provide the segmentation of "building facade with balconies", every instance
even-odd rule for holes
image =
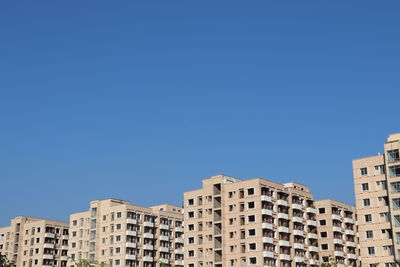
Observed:
[[[333,258],[338,267],[353,266],[360,266],[358,246],[358,240],[357,233],[355,207],[335,200],[328,199],[324,200],[315,201],[315,205],[317,210],[318,236],[319,250],[320,259],[322,263],[328,263]]]
[[[400,258],[400,152],[400,133],[390,135],[384,145],[384,153],[369,157],[357,159],[353,160],[353,170],[356,200],[357,220],[360,243],[360,254],[362,262],[362,266],[369,266],[376,263],[384,267],[392,267],[397,266],[394,261]]]
[[[68,259],[67,255],[68,251],[69,227],[69,223],[29,217],[24,216],[20,216],[11,220],[11,225],[0,229],[0,252],[16,264],[16,267],[49,267],[51,266],[66,267]]]
[[[122,200],[112,199],[90,201],[90,210],[70,215],[70,248],[69,255],[71,259],[69,266],[73,266],[81,259],[94,260],[101,263],[105,263],[108,267],[156,267],[163,263],[179,266],[183,266],[183,219],[182,208],[170,205],[163,205],[151,207],[141,207]]]
[[[312,195],[306,186],[296,183],[279,184],[265,179],[257,178],[243,181],[235,178],[223,175],[217,175],[203,181],[203,185],[201,189],[184,193],[185,223],[185,267],[220,267],[283,266],[287,267],[319,264],[318,251],[318,240],[316,216],[316,211]]]

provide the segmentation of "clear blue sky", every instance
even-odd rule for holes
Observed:
[[[182,192],[199,188],[201,179],[221,173],[244,179],[262,177],[279,182],[296,181],[310,186],[316,198],[333,198],[352,203],[354,199],[351,160],[381,152],[386,135],[400,131],[400,1],[223,1],[0,1],[0,169],[1,187],[0,225],[6,225],[11,217],[25,215],[67,220],[68,214],[86,209],[89,200],[111,197],[125,199],[139,205],[151,205],[163,202],[181,204]]]

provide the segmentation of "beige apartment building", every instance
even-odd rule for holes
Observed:
[[[310,265],[319,264],[318,250],[317,214],[312,195],[306,186],[296,183],[281,184],[259,178],[242,181],[222,174],[203,180],[203,185],[201,189],[184,193],[185,223],[185,267],[243,267],[302,266],[306,263]]]
[[[363,267],[376,263],[386,267],[395,266],[394,260],[400,258],[400,159],[399,155],[400,145],[400,133],[389,136],[387,140],[384,144],[384,153],[369,157],[353,160],[353,168],[356,202],[358,230],[359,234],[360,250],[360,254]]]
[[[315,201],[315,206],[317,210],[318,236],[319,250],[319,256],[322,263],[327,263],[333,260],[337,263],[337,267],[352,266],[360,266],[358,247],[358,243],[356,223],[355,207],[341,202],[329,199],[323,200]]]
[[[1,254],[6,255],[8,259],[16,263],[16,267],[45,267],[56,266],[63,267],[67,266],[67,256],[69,232],[69,223],[36,218],[20,216],[11,220],[11,225],[0,229],[0,250]]]
[[[100,263],[105,263],[109,267],[129,266],[134,267],[152,267],[161,266],[160,262],[183,267],[184,246],[183,231],[183,211],[181,207],[169,205],[162,205],[148,208],[133,205],[126,201],[114,199],[90,201],[90,210],[70,215],[70,240],[69,255],[71,259],[68,266],[74,266],[79,259],[95,260]]]

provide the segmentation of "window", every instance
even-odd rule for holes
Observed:
[[[399,210],[400,208],[400,198],[394,198],[393,200],[392,198],[393,206],[393,210]]]
[[[254,188],[251,188],[247,189],[248,196],[249,195],[254,195]]]
[[[374,173],[379,174],[385,174],[385,166],[383,165],[378,165],[376,167],[375,165],[375,170],[376,172]]]
[[[395,162],[400,160],[400,157],[399,150],[397,149],[393,150],[390,150],[387,152],[388,156],[388,162],[390,163]]]
[[[121,240],[121,236],[116,236],[116,242],[120,242]]]
[[[321,244],[321,249],[324,250],[328,250],[328,244]]]
[[[255,229],[251,229],[248,231],[250,237],[251,236],[255,236],[256,234],[256,233]]]
[[[371,222],[372,220],[372,215],[371,214],[367,214],[363,216],[365,216],[365,222]]]
[[[373,231],[372,230],[368,230],[367,232],[366,230],[366,238],[373,238]]]
[[[368,247],[368,254],[371,255],[375,255],[375,248],[373,247]]]
[[[189,258],[190,257],[194,257],[194,250],[189,250],[188,253]]]
[[[194,224],[189,224],[188,227],[189,232],[190,231],[194,231]]]
[[[117,212],[117,218],[121,218],[122,217],[122,213],[121,212]]]
[[[325,226],[326,224],[326,220],[320,220],[320,224],[321,226]]]
[[[189,199],[188,201],[188,205],[191,206],[195,205],[194,204],[194,199]]]
[[[255,257],[250,257],[249,262],[250,260],[250,264],[255,265],[253,264],[257,264],[257,258]]]
[[[248,202],[248,209],[252,209],[255,208],[255,203],[253,202]]]
[[[361,176],[366,176],[368,174],[366,166],[365,168],[361,168],[360,170]]]
[[[329,257],[327,256],[323,256],[322,259],[323,262],[329,262]]]
[[[190,218],[194,218],[194,212],[192,211],[190,212],[188,212],[188,217]]]
[[[194,244],[194,237],[189,237],[188,240],[189,245],[190,244]]]
[[[326,238],[327,236],[327,232],[321,232],[320,234],[322,238]]]
[[[325,214],[325,208],[319,208],[319,214]]]
[[[248,218],[248,222],[255,222],[255,215],[249,215]]]
[[[77,226],[77,220],[73,220],[73,226]]]
[[[369,189],[369,184],[367,183],[363,183],[362,186],[362,190],[364,191],[368,191]]]
[[[368,197],[367,199],[363,199],[363,205],[366,206],[370,206],[370,200]]]
[[[116,224],[116,229],[119,230],[121,229],[121,224]]]
[[[393,166],[389,167],[389,176],[392,178],[396,177],[400,177],[400,165],[395,165],[397,166]]]
[[[256,243],[250,243],[249,246],[249,250],[256,250]]]
[[[115,260],[115,265],[118,266],[120,265],[120,260]]]
[[[116,247],[115,250],[116,253],[120,253],[120,247]]]
[[[392,193],[400,193],[400,182],[394,182],[389,185],[391,185]]]

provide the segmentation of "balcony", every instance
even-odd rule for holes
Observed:
[[[279,257],[280,260],[288,261],[292,260],[291,259],[290,255],[286,254],[280,254]]]
[[[184,232],[184,231],[183,227],[179,226],[180,227],[175,227],[175,231],[178,232]]]
[[[341,233],[342,232],[342,228],[337,226],[333,226],[333,230],[334,232],[338,232]]]
[[[170,229],[169,225],[164,224],[160,224],[160,227],[158,227],[162,230],[169,230]]]
[[[130,242],[126,242],[126,247],[129,248],[136,248],[136,243]]]
[[[293,234],[299,236],[304,236],[304,232],[301,230],[295,230],[294,229]]]
[[[136,225],[137,224],[137,220],[135,219],[129,218],[127,219],[126,220],[127,225],[128,224],[132,224]]]
[[[44,254],[43,257],[43,259],[53,260],[54,256],[50,254]]]
[[[263,251],[263,257],[272,258],[274,258],[274,252],[268,251]]]
[[[159,238],[161,241],[169,241],[169,237],[164,235],[160,235]]]
[[[345,230],[345,235],[349,235],[354,236],[355,234],[353,230]]]
[[[354,254],[350,253],[348,253],[347,256],[348,259],[351,259],[356,260],[357,258],[358,257]]]
[[[128,230],[126,232],[127,237],[128,236],[136,236],[137,235],[136,231]]]
[[[304,220],[300,217],[296,217],[298,216],[292,218],[293,222],[302,223],[303,221]]]
[[[62,245],[61,248],[61,250],[68,250],[69,249],[68,245]]]
[[[337,264],[336,267],[345,267],[345,265],[343,264]]]
[[[346,244],[347,247],[356,247],[356,243],[355,242],[347,241]]]
[[[68,261],[68,256],[61,256],[60,259],[62,261]]]
[[[307,225],[314,226],[316,227],[317,226],[317,222],[314,220],[307,220]]]
[[[304,262],[304,258],[303,257],[295,256],[294,259],[295,262],[298,263]]]
[[[312,246],[311,244],[308,248],[309,251],[312,252],[318,252],[319,251],[317,246]]]
[[[69,239],[69,235],[62,235],[62,239],[67,240]]]
[[[44,248],[50,249],[54,249],[54,244],[46,243],[44,244]]]
[[[334,245],[335,244],[343,245],[343,240],[341,239],[334,238],[333,241]]]
[[[183,254],[184,252],[183,248],[179,248],[175,249],[175,254]]]
[[[343,251],[335,251],[334,254],[336,257],[344,257],[344,255]]]
[[[179,238],[175,238],[175,243],[184,243],[184,242],[183,238],[177,237]]]
[[[319,265],[319,261],[315,259],[309,259],[309,264],[312,265]]]
[[[46,233],[44,234],[45,238],[55,238],[55,234],[53,233]]]
[[[278,229],[279,232],[289,233],[289,228],[284,226],[279,226]]]
[[[144,244],[143,246],[143,250],[153,250],[154,249],[153,245],[148,244]]]
[[[293,247],[296,249],[304,250],[304,244],[298,243],[294,243]]]
[[[268,229],[272,230],[273,229],[273,225],[269,223],[262,223],[262,229]]]
[[[143,238],[153,239],[154,237],[155,236],[151,233],[143,233]]]
[[[302,206],[303,205],[299,204],[293,203],[295,204],[292,204],[291,208],[292,206],[292,209],[302,210]]]
[[[126,260],[130,260],[135,261],[136,259],[136,255],[126,254],[125,257]]]
[[[182,260],[175,260],[175,265],[183,266],[184,265],[184,261]]]
[[[263,239],[263,243],[273,244],[273,238],[269,237],[263,237],[262,241]]]
[[[272,210],[266,209],[262,209],[261,212],[262,215],[267,215],[272,216]]]
[[[141,259],[145,262],[153,262],[153,257],[149,256],[145,256]]]
[[[159,259],[159,260],[161,263],[168,264],[168,259],[162,258]]]
[[[159,247],[160,252],[170,253],[169,252],[169,248],[167,247]]]
[[[278,213],[278,219],[283,219],[288,220],[289,218],[288,214],[284,213]]]
[[[337,220],[341,221],[341,216],[336,214],[332,214],[332,218],[333,220]]]
[[[317,212],[317,210],[316,209],[311,207],[307,207],[306,210],[307,214],[308,213],[316,214]]]
[[[344,220],[345,223],[354,224],[354,220],[351,218],[349,218],[345,217]]]
[[[285,240],[279,240],[279,246],[284,247],[290,247],[290,242]]]
[[[286,206],[287,207],[288,206],[288,202],[285,200],[280,199],[276,201],[276,204],[282,206]]]
[[[143,226],[148,227],[154,227],[154,223],[152,222],[144,221],[143,224]]]
[[[318,235],[314,233],[308,233],[308,235],[307,235],[309,239],[318,239]]]
[[[261,197],[261,201],[263,201],[272,202],[272,198],[270,196],[262,195]]]

